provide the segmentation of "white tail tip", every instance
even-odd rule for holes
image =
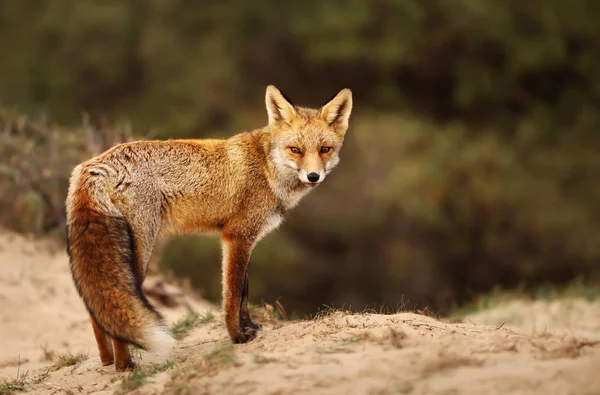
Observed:
[[[168,354],[174,347],[176,342],[172,335],[167,327],[161,326],[155,326],[151,328],[148,337],[148,351],[155,353],[164,354]]]

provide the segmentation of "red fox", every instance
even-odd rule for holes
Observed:
[[[168,352],[175,342],[163,318],[143,295],[142,288],[153,247],[159,237],[169,234],[196,232],[220,232],[222,242],[223,308],[228,335],[234,343],[244,343],[254,339],[261,326],[251,320],[248,310],[248,263],[253,248],[260,239],[279,226],[285,213],[292,209],[306,193],[321,183],[337,164],[352,109],[352,92],[345,88],[318,110],[295,105],[271,84],[266,90],[267,127],[235,135],[227,139],[191,139],[138,141],[120,144],[76,166],[71,175],[66,203],[68,251],[74,284],[88,311],[103,365],[115,364],[117,372],[133,367],[128,345],[151,351]]]

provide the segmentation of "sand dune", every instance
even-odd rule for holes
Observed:
[[[179,341],[175,350],[168,356],[139,353],[135,356],[140,369],[135,374],[114,372],[114,366],[101,367],[87,314],[72,285],[65,252],[48,241],[32,240],[3,231],[0,235],[0,388],[8,391],[10,383],[31,394],[109,394],[118,393],[157,394],[169,393],[186,394],[398,394],[600,394],[600,303],[574,299],[548,302],[515,301],[491,310],[473,314],[459,324],[408,312],[390,315],[332,312],[312,321],[280,322],[266,308],[254,313],[265,328],[256,340],[246,345],[229,344],[218,307],[201,300],[194,300],[193,306],[201,315],[210,310],[215,313],[205,316]],[[189,314],[185,307],[169,308],[159,307],[173,323]],[[84,357],[59,361],[67,353]],[[17,373],[28,375],[17,381]]]

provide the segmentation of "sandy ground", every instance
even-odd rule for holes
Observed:
[[[248,344],[234,346],[229,343],[218,308],[198,299],[192,306],[199,312],[214,311],[214,318],[198,324],[177,345],[169,356],[140,353],[135,357],[141,369],[133,373],[115,373],[114,366],[102,367],[86,312],[73,287],[64,250],[55,248],[52,243],[31,240],[4,232],[0,236],[0,393],[11,384],[23,385],[25,392],[35,394],[111,394],[115,393],[160,394],[431,394],[600,394],[600,302],[573,300],[546,302],[515,301],[493,309],[473,314],[459,323],[411,313],[385,314],[331,312],[313,321],[280,322],[266,309],[254,312],[265,328],[256,340]],[[58,357],[67,353],[83,353],[84,359],[71,366],[59,367]],[[168,308],[160,308],[172,323],[189,314],[184,307]]]

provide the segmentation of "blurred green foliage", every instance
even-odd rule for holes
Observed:
[[[1,147],[0,220],[4,226],[35,232],[61,231],[62,207],[70,170],[78,161],[134,134],[140,137],[214,137],[262,126],[267,119],[262,100],[266,84],[277,84],[296,102],[317,107],[342,87],[353,89],[355,107],[340,167],[294,211],[281,228],[258,245],[251,262],[251,298],[281,299],[289,311],[314,312],[322,303],[358,307],[379,304],[446,308],[494,287],[566,282],[578,275],[591,278],[600,268],[600,136],[597,131],[600,126],[600,3],[590,0],[502,0],[384,0],[364,2],[354,0],[244,1],[46,1],[22,0],[2,3],[0,10],[0,107],[17,108],[0,114]],[[189,236],[172,239],[161,252],[160,267],[188,277],[216,301],[220,294],[220,250],[216,239]]]
[[[600,4],[593,0],[522,1],[518,0],[386,0],[367,2],[353,0],[258,1],[141,1],[51,1],[22,0],[3,3],[0,13],[0,47],[3,55],[0,64],[0,103],[18,105],[28,111],[46,111],[62,122],[79,122],[81,110],[89,112],[94,120],[102,116],[131,119],[135,129],[152,130],[162,136],[207,134],[231,125],[240,108],[261,103],[261,94],[266,84],[275,83],[300,102],[319,104],[342,87],[351,86],[357,98],[357,106],[393,110],[409,108],[431,117],[466,119],[473,122],[503,122],[498,132],[509,135],[515,131],[515,120],[526,114],[536,119],[545,134],[558,133],[565,128],[590,131],[599,120],[597,109],[600,92],[600,24]]]
[[[70,175],[74,166],[93,155],[97,154],[115,144],[132,138],[131,131],[128,125],[106,125],[102,127],[94,127],[86,120],[78,127],[66,128],[44,119],[32,119],[16,111],[5,109],[0,111],[0,189],[0,224],[21,232],[31,233],[39,235],[47,233],[64,238],[65,220],[64,207]]]

